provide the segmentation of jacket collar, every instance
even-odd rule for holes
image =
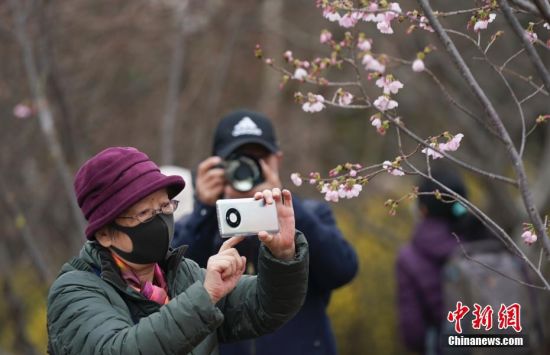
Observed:
[[[79,270],[93,272],[120,290],[126,292],[128,286],[122,277],[118,268],[109,250],[103,247],[96,242],[91,241],[85,244],[80,253],[80,257],[72,259],[69,263],[72,268]],[[167,279],[168,285],[171,285],[184,254],[189,247],[185,245],[178,248],[170,250],[165,259],[158,264],[165,273]]]

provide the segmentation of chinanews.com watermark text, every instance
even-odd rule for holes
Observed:
[[[474,335],[446,335],[447,342],[446,346],[451,347],[522,347],[527,345],[523,336],[505,335],[481,335],[478,334]]]
[[[461,323],[462,319],[472,310],[468,306],[459,301],[457,302],[455,310],[448,312],[447,321],[454,324],[454,334],[446,334],[442,340],[445,347],[522,347],[527,346],[527,337],[521,334],[522,329],[521,320],[521,306],[517,303],[507,306],[503,304],[499,307],[496,318],[498,323],[493,326],[493,308],[489,305],[483,307],[479,304],[475,303],[471,313],[473,317],[469,330],[476,331],[484,331],[488,334],[462,334],[463,331]],[[514,332],[510,334],[498,334],[490,333],[493,327],[501,332],[509,329]]]

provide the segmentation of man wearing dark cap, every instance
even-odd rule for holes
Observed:
[[[214,134],[213,155],[199,164],[195,180],[195,206],[192,214],[185,217],[177,224],[174,245],[189,245],[186,256],[196,261],[200,265],[205,265],[210,255],[214,254],[223,241],[219,234],[215,205],[219,198],[237,198],[252,197],[257,191],[281,187],[279,169],[283,155],[279,148],[273,127],[269,119],[259,113],[246,110],[239,110],[229,114],[220,121]],[[336,354],[336,344],[326,312],[332,290],[350,282],[356,274],[358,267],[356,255],[352,247],[343,237],[337,226],[330,208],[324,202],[297,199],[294,195],[293,200],[297,229],[305,234],[310,250],[310,263],[308,291],[304,306],[294,318],[274,333],[250,341],[220,345],[221,355],[274,354]],[[257,271],[259,240],[251,236],[239,244],[236,249],[248,259],[247,272],[253,274]]]
[[[47,309],[48,353],[53,355],[122,354],[191,354],[211,355],[218,354],[218,343],[256,337],[274,330],[295,314],[302,304],[306,294],[308,263],[307,243],[303,235],[295,230],[291,193],[287,190],[264,190],[254,196],[268,204],[275,204],[280,228],[279,233],[260,232],[261,246],[258,276],[243,275],[247,260],[234,248],[244,237],[230,238],[211,256],[203,270],[194,262],[182,257],[186,248],[169,249],[174,229],[173,214],[179,203],[173,199],[186,185],[180,176],[164,176],[147,155],[132,147],[113,147],[104,150],[86,162],[78,171],[75,180],[75,190],[78,203],[88,223],[85,233],[88,240],[77,257],[64,265],[49,291]],[[279,287],[290,282],[293,289]]]

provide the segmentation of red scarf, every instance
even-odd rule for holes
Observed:
[[[126,281],[128,285],[143,295],[144,297],[161,305],[167,304],[169,300],[167,284],[162,270],[156,262],[154,265],[154,271],[153,282],[147,281],[144,283],[141,282],[132,268],[127,263],[114,253],[111,253],[115,261],[121,272],[122,277]]]

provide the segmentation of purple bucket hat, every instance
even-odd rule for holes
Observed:
[[[145,154],[132,147],[112,147],[104,150],[87,161],[78,171],[75,177],[74,187],[78,203],[88,223],[85,233],[88,240],[93,240],[96,232],[101,228],[114,220],[118,216],[134,204],[155,191],[166,188],[170,199],[176,196],[185,186],[185,181],[179,176],[167,176],[162,174],[156,164]]]

